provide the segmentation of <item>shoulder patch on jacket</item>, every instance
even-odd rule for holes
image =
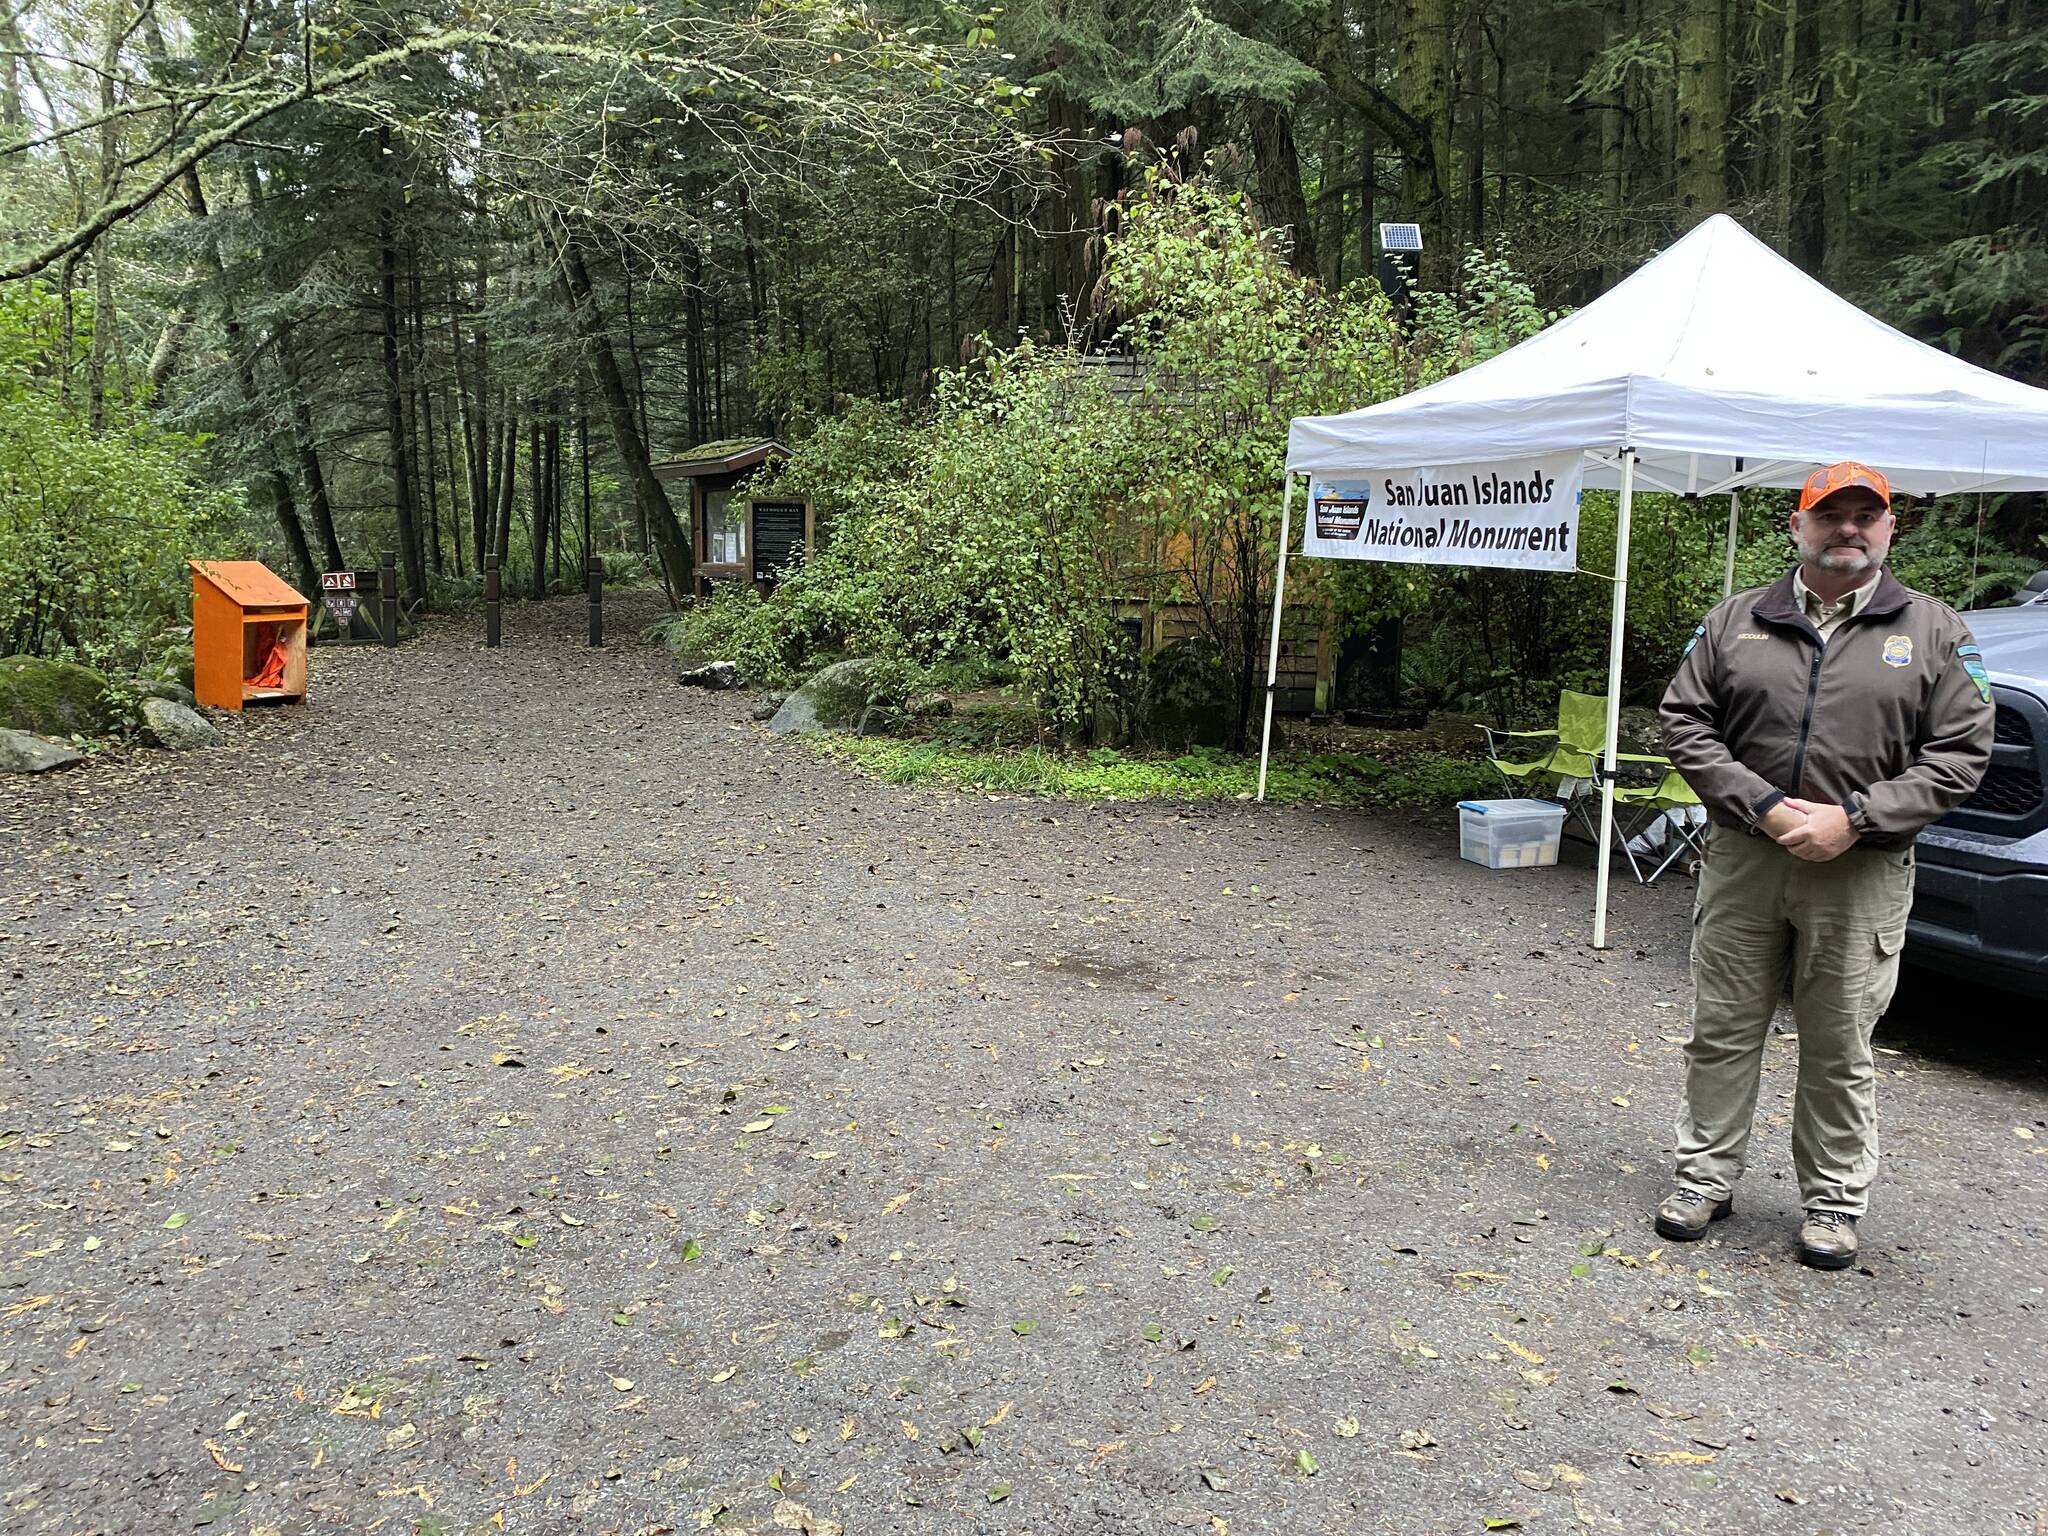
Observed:
[[[1689,654],[1706,632],[1706,625],[1703,621],[1695,629],[1684,645],[1681,654],[1681,661]]]
[[[1987,670],[1981,658],[1981,650],[1974,643],[1958,646],[1957,656],[1985,702],[1992,702],[1992,692]]]

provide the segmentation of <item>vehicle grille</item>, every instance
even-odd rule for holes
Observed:
[[[2043,797],[2043,782],[2038,772],[2031,767],[1994,765],[1987,772],[1977,791],[1966,804],[1968,808],[2002,816],[2025,817],[2039,806]]]
[[[2000,702],[1994,714],[1994,759],[1976,792],[1961,809],[2000,819],[2027,820],[2044,810],[2043,756],[2035,737],[2034,723],[2022,709]]]

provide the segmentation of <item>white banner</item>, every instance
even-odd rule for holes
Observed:
[[[1583,454],[1576,451],[1537,459],[1311,476],[1303,554],[1330,558],[1568,571],[1576,569],[1576,541],[1583,474]]]

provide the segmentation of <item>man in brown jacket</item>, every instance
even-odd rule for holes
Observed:
[[[1840,463],[1814,473],[1789,524],[1801,563],[1772,586],[1737,593],[1714,608],[1689,641],[1661,708],[1666,753],[1706,806],[1712,823],[1694,917],[1692,959],[1695,1002],[1677,1144],[1677,1188],[1655,1213],[1656,1231],[1675,1241],[1694,1241],[1732,1210],[1732,1187],[1743,1171],[1771,1018],[1789,972],[1800,1045],[1792,1147],[1804,1211],[1798,1257],[1821,1269],[1850,1265],[1877,1160],[1872,1029],[1892,997],[1912,894],[1914,837],[1973,793],[1989,761],[1993,715],[1987,674],[1966,625],[1948,606],[1903,586],[1883,568],[1895,526],[1886,478],[1860,464]]]

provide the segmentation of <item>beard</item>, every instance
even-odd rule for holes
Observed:
[[[1874,568],[1881,560],[1866,547],[1858,548],[1834,547],[1825,542],[1803,538],[1795,540],[1801,561],[1823,571],[1847,574],[1858,574]]]

